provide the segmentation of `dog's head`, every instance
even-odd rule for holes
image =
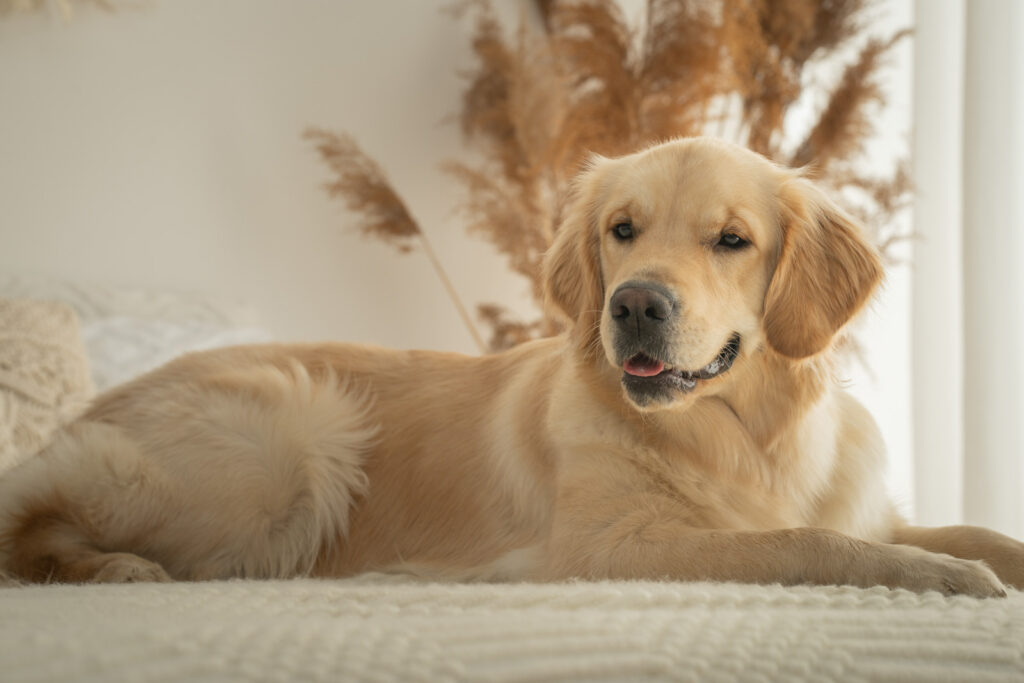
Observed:
[[[673,141],[618,159],[596,158],[577,180],[575,196],[544,265],[549,300],[575,322],[574,332],[583,348],[601,348],[608,363],[619,370],[627,398],[640,409],[656,409],[676,405],[727,385],[734,365],[768,349],[791,359],[807,358],[826,350],[842,326],[863,306],[882,277],[881,261],[854,221],[805,178],[743,148],[703,137]]]

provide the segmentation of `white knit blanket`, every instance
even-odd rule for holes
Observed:
[[[1024,593],[1014,592],[1006,599],[979,600],[881,589],[826,588],[633,582],[578,583],[563,585],[436,585],[395,577],[366,576],[348,580],[97,586],[55,586],[0,589],[0,680],[7,681],[546,681],[573,680],[770,681],[1024,681]]]

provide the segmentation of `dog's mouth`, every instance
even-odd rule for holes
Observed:
[[[630,388],[649,390],[657,387],[665,389],[673,388],[684,393],[692,392],[701,381],[709,380],[719,376],[729,370],[738,356],[741,338],[739,334],[734,334],[711,362],[697,370],[685,370],[672,367],[643,353],[639,353],[629,358],[624,364],[623,382]]]

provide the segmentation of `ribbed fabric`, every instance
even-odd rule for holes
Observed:
[[[985,600],[874,589],[623,582],[540,585],[437,585],[381,575],[340,581],[230,582],[196,584],[16,587],[0,589],[0,681],[20,681],[465,681],[655,680],[678,681],[1024,681],[1024,593],[1012,592],[1008,598]]]

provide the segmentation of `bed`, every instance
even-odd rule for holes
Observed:
[[[657,582],[577,582],[565,584],[437,584],[402,576],[366,575],[343,580],[237,581],[190,584],[4,586],[0,588],[0,681],[318,681],[322,680],[423,681],[691,680],[696,681],[1024,681],[1024,593],[1014,591],[1004,600],[985,600],[875,589]],[[174,293],[11,279],[0,281],[0,469],[26,456],[99,391],[191,349],[271,339],[250,307]]]

